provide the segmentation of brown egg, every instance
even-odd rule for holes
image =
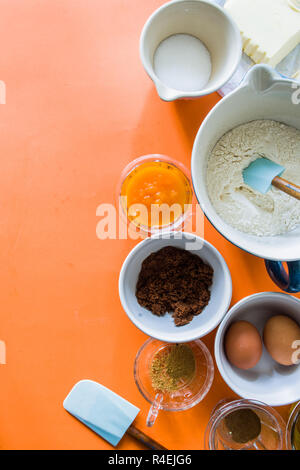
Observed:
[[[262,341],[258,330],[250,323],[246,321],[239,321],[232,324],[227,330],[225,338],[225,350],[227,357],[231,364],[241,369],[247,370],[255,366],[258,362],[262,354]]]
[[[295,363],[293,360],[293,354],[298,350],[292,347],[294,342],[296,341],[300,341],[300,327],[294,320],[287,316],[283,315],[278,315],[270,318],[265,325],[263,336],[265,346],[272,358],[281,365],[289,366]],[[293,345],[297,347],[297,343]]]

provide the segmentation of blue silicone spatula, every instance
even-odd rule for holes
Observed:
[[[268,192],[272,185],[284,192],[297,199],[300,200],[300,187],[280,177],[285,170],[284,167],[272,161],[265,157],[259,157],[250,164],[247,168],[243,170],[243,176],[244,182],[254,189],[264,194]]]
[[[72,389],[64,401],[63,405],[66,410],[80,421],[115,447],[126,433],[133,437],[150,449],[155,450],[167,450],[165,448],[138,429],[132,424],[140,410],[129,402],[99,383],[89,380],[80,380]]]

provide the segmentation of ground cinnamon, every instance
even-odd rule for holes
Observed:
[[[157,391],[170,393],[178,389],[179,386],[191,380],[195,372],[195,358],[192,350],[187,344],[173,344],[158,352],[154,357],[151,364],[150,373],[153,388]]]
[[[213,269],[207,264],[197,255],[188,251],[171,246],[167,246],[158,251],[151,254],[144,260],[138,279],[136,289],[136,296],[140,305],[146,308],[156,315],[163,316],[168,312],[172,313],[173,318],[176,326],[181,326],[185,325],[191,321],[195,315],[199,315],[208,303],[210,299],[210,288],[212,284],[213,274]]]

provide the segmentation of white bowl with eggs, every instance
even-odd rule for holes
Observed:
[[[184,98],[195,98],[209,94],[221,88],[231,77],[237,68],[241,58],[242,48],[241,36],[237,25],[225,9],[207,0],[174,0],[163,5],[152,14],[145,24],[140,37],[140,57],[145,70],[154,83],[161,99],[168,101]],[[159,50],[160,60],[156,63],[156,53],[162,43],[175,35],[185,35],[185,44],[181,43],[170,45],[163,51]],[[205,55],[209,55],[209,69],[206,83],[201,84],[203,76],[199,75],[206,68],[207,62]],[[201,45],[205,50],[205,54],[201,55]],[[200,51],[195,43],[197,39],[199,43]],[[180,83],[172,83],[180,77]]]
[[[217,327],[228,310],[231,301],[232,291],[232,284],[230,272],[224,259],[217,249],[208,242],[197,236],[186,232],[168,232],[147,238],[141,242],[129,253],[122,266],[119,279],[119,295],[124,310],[133,324],[146,334],[159,340],[172,343],[188,342],[203,337]],[[172,246],[190,251],[200,257],[205,263],[210,265],[214,270],[210,301],[200,314],[194,317],[191,322],[183,326],[176,326],[171,314],[167,313],[163,316],[157,316],[139,304],[136,297],[136,285],[143,261],[152,253],[157,251],[166,246]]]
[[[300,300],[287,294],[270,292],[263,292],[246,297],[233,306],[229,311],[218,328],[215,340],[215,357],[218,368],[223,379],[234,392],[245,399],[255,399],[272,406],[286,405],[298,401],[300,397],[300,363],[288,366],[281,365],[272,358],[264,344],[261,357],[258,363],[252,368],[245,370],[236,367],[228,360],[225,349],[225,337],[231,325],[238,321],[246,321],[252,324],[258,331],[263,342],[263,331],[268,319],[277,315],[285,315],[296,322],[300,327]],[[298,345],[295,349],[295,357],[300,358],[300,337]]]

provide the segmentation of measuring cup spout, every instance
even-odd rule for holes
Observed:
[[[161,407],[161,403],[163,398],[163,396],[161,393],[157,393],[159,394],[156,394],[154,401],[151,406],[148,414],[146,423],[148,427],[152,427],[157,419],[158,413]]]
[[[244,87],[253,89],[256,93],[267,93],[271,91],[275,85],[277,86],[281,83],[289,83],[292,85],[293,81],[292,79],[286,78],[279,73],[268,65],[262,64],[257,64],[252,67],[248,72],[242,82],[240,87],[236,89],[237,93]]]
[[[167,101],[168,102],[173,101],[179,98],[180,98],[180,96],[176,90],[168,88],[163,84],[159,82],[159,83],[156,82],[155,84],[157,91],[158,94],[163,101]]]

